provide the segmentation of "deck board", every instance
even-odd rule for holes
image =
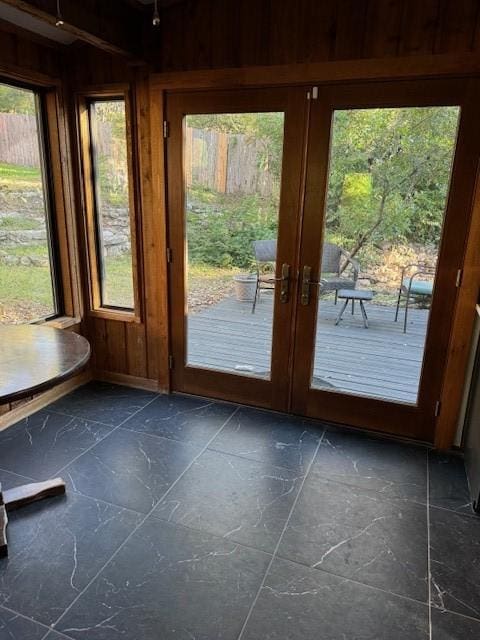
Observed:
[[[385,398],[405,402],[415,402],[423,358],[423,353],[428,321],[428,309],[410,309],[407,333],[403,334],[403,311],[398,322],[394,322],[394,308],[369,302],[366,306],[370,327],[365,330],[358,304],[352,317],[350,306],[346,311],[340,324],[336,327],[334,323],[340,307],[327,298],[320,302],[317,324],[316,347],[314,365],[314,387],[323,387],[356,394]],[[188,364],[263,378],[269,375],[271,352],[273,305],[271,296],[264,294],[258,305],[255,315],[251,313],[251,304],[239,302],[230,297],[190,316],[188,320]]]

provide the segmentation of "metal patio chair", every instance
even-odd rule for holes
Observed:
[[[398,322],[399,310],[402,296],[406,298],[405,305],[405,309],[403,333],[406,333],[408,314],[410,299],[419,297],[422,298],[426,297],[431,298],[433,294],[433,277],[435,274],[435,269],[424,264],[410,264],[402,267],[395,317],[395,322]],[[423,276],[432,276],[432,280],[417,279]]]
[[[321,277],[319,286],[320,292],[335,291],[335,305],[337,303],[339,289],[355,289],[359,275],[360,269],[359,263],[355,260],[343,249],[337,245],[330,243],[324,243],[322,257]],[[252,313],[254,313],[262,290],[275,290],[275,266],[277,247],[277,240],[259,240],[252,243],[256,264],[256,272],[257,278],[255,295],[252,307]]]
[[[323,248],[320,285],[320,293],[331,291],[335,291],[335,305],[337,303],[339,289],[355,289],[359,275],[360,269],[359,263],[350,257],[349,253],[337,245],[330,243],[324,243]]]
[[[252,315],[255,311],[257,302],[260,297],[261,290],[275,290],[275,266],[277,247],[277,242],[275,238],[274,240],[257,240],[252,243],[256,264],[256,273],[257,277],[256,284],[256,289],[252,309]]]

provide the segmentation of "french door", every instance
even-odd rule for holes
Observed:
[[[297,215],[301,205],[301,189],[306,109],[305,90],[289,89],[173,94],[167,98],[167,114],[170,130],[167,149],[168,179],[169,235],[172,258],[170,267],[171,345],[174,362],[172,384],[174,389],[196,394],[218,397],[288,411],[291,374],[291,349],[295,293],[295,266],[299,231]],[[260,292],[256,291],[256,258],[252,243],[263,239],[272,252],[258,256],[264,282]],[[255,292],[261,302],[252,310]]]
[[[172,386],[175,390],[236,401],[425,440],[432,441],[468,218],[469,190],[474,182],[475,166],[463,131],[468,87],[462,80],[360,84],[223,92],[174,93],[167,97],[167,117],[171,128],[167,148],[170,266],[171,347],[173,357]]]

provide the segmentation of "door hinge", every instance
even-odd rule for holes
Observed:
[[[439,416],[441,409],[441,401],[439,400],[437,400],[435,406],[434,416],[437,417]]]
[[[170,126],[169,122],[165,120],[163,123],[163,134],[164,138],[168,138],[170,134]]]
[[[169,355],[168,358],[168,365],[170,370],[172,370],[174,367],[174,357],[171,355]]]
[[[172,263],[173,259],[172,249],[171,248],[167,248],[166,251],[167,263]]]
[[[462,283],[463,273],[463,269],[459,269],[457,270],[456,283],[456,287],[458,288],[460,287]]]

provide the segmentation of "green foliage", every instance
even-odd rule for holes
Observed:
[[[402,243],[420,243],[438,246],[441,230],[457,129],[458,109],[454,107],[433,107],[429,108],[409,108],[354,110],[337,111],[334,115],[327,203],[327,235],[337,235],[344,247],[355,253],[366,249],[366,245],[382,246],[385,242]]]
[[[0,163],[0,187],[3,191],[4,189],[15,190],[27,190],[38,189],[41,185],[41,173],[39,168],[29,167],[4,163]]]
[[[217,206],[216,210],[209,209],[204,212],[187,211],[187,226],[189,261],[194,264],[203,264],[220,267],[238,267],[249,271],[254,265],[254,258],[252,248],[253,240],[276,238],[277,234],[277,223],[278,219],[277,204],[270,199],[263,199],[256,195],[250,196],[223,196],[217,200]]]
[[[34,115],[36,111],[35,106],[35,100],[34,93],[31,91],[3,84],[0,83],[0,112],[21,114]]]
[[[26,217],[27,218],[22,218],[18,216],[6,216],[0,218],[0,229],[15,230],[32,230],[42,228],[42,226],[40,222],[34,219]]]

